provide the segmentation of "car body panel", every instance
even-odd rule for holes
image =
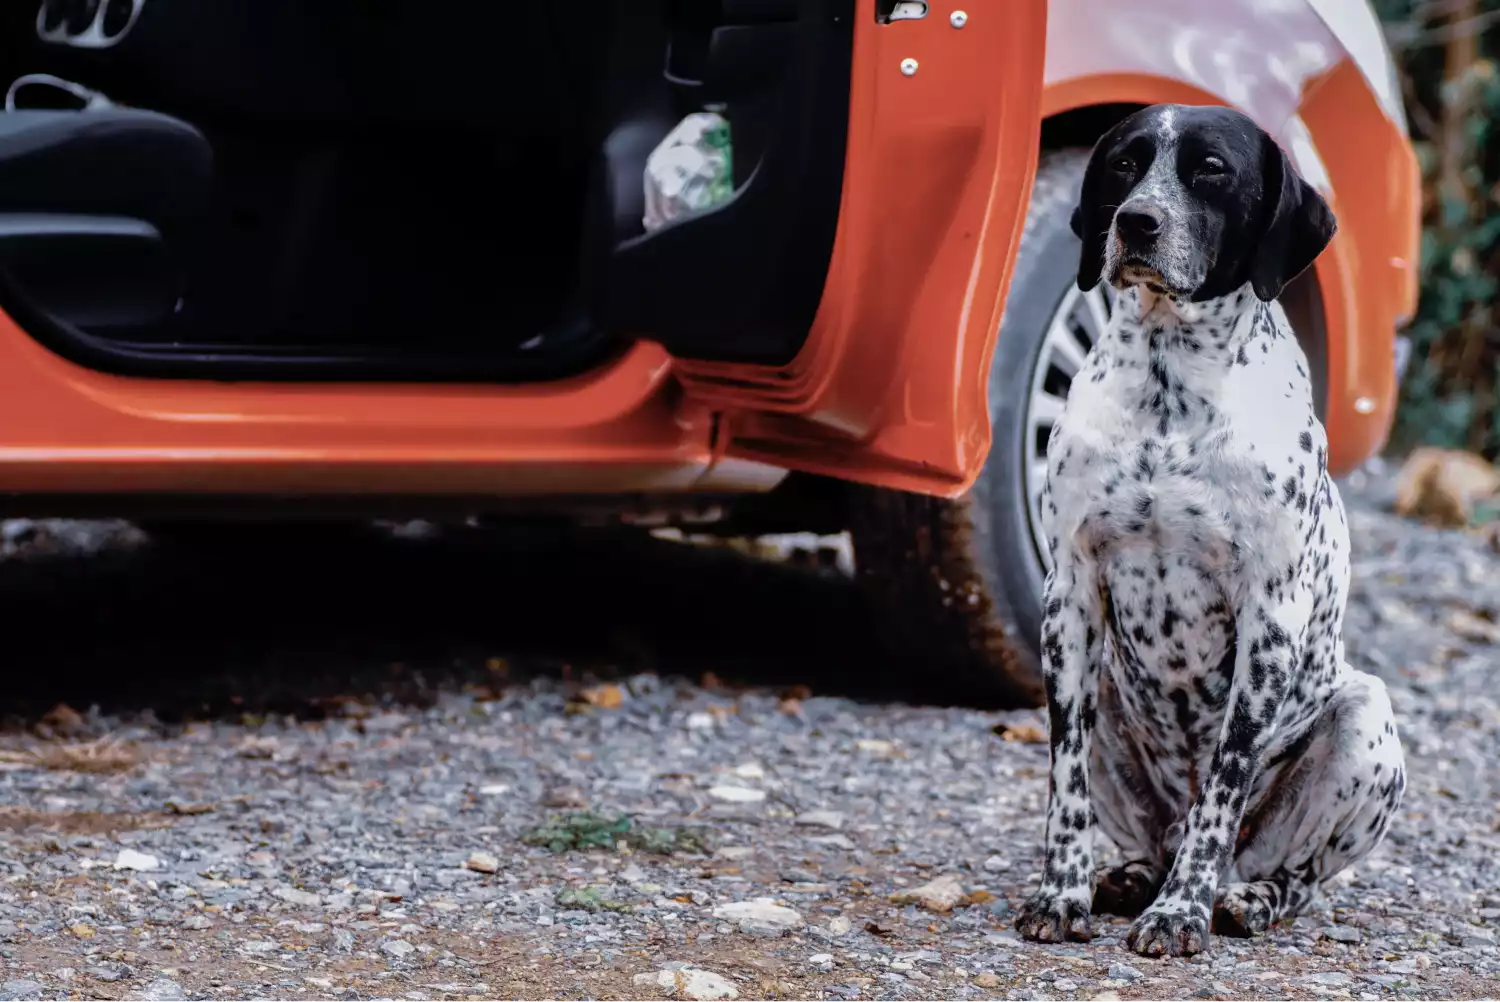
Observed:
[[[714,461],[712,414],[684,405],[672,387],[670,358],[654,345],[638,345],[604,368],[564,384],[518,387],[396,385],[228,384],[206,381],[136,379],[93,372],[52,354],[0,315],[0,491],[36,493],[55,492],[369,492],[415,494],[464,490],[492,494],[687,490],[702,479]]]

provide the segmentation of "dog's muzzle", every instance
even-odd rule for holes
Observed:
[[[1194,284],[1176,259],[1182,255],[1172,253],[1174,241],[1165,212],[1154,204],[1143,201],[1127,201],[1116,211],[1112,225],[1114,246],[1111,257],[1108,280],[1117,287],[1144,285],[1159,293],[1187,293]]]

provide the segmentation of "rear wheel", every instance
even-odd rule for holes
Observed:
[[[881,608],[892,642],[937,669],[979,703],[1036,706],[1043,698],[1038,652],[1041,623],[1041,592],[1048,562],[1040,522],[1039,496],[1045,479],[1047,438],[1062,412],[1070,384],[1108,319],[1111,304],[1103,288],[1081,293],[1075,282],[1079,244],[1068,225],[1089,151],[1069,150],[1045,155],[1039,167],[990,374],[989,391],[993,444],[983,472],[969,494],[953,501],[873,488],[857,492],[850,520],[859,576]]]

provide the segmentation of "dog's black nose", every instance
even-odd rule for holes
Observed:
[[[1160,232],[1162,221],[1161,214],[1153,208],[1143,206],[1120,208],[1115,218],[1116,227],[1122,236],[1128,238],[1153,238]]]

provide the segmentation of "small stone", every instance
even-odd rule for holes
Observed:
[[[820,827],[836,830],[841,829],[845,823],[845,815],[840,812],[828,810],[814,810],[796,815],[796,824],[804,826]]]
[[[1359,929],[1343,925],[1334,925],[1322,929],[1322,937],[1337,942],[1349,944],[1359,943],[1363,937]]]
[[[754,847],[744,846],[724,846],[716,850],[715,855],[728,860],[742,860],[748,858],[754,854]]]
[[[127,995],[127,999],[136,1000],[151,1000],[151,1002],[184,1002],[186,995],[178,983],[167,977],[157,977],[139,989]]]
[[[828,926],[829,932],[836,936],[841,936],[850,932],[852,928],[852,922],[847,916],[841,915],[837,915],[830,919]]]
[[[306,976],[303,980],[308,984],[316,988],[324,990],[330,990],[333,986],[333,980],[328,978]]]
[[[1067,979],[1059,979],[1054,982],[1054,988],[1062,992],[1072,992],[1076,991],[1078,987],[1077,983]]]
[[[127,870],[143,872],[155,871],[161,868],[162,864],[158,857],[132,849],[126,848],[119,851],[114,866],[114,870]]]
[[[584,808],[588,801],[583,791],[575,787],[560,786],[547,789],[544,793],[541,802],[543,806],[553,808]]]
[[[199,914],[193,914],[184,919],[182,923],[183,928],[198,931],[209,929],[213,927],[214,923],[209,917]]]
[[[30,1000],[39,999],[44,989],[40,983],[32,980],[24,979],[12,979],[0,984],[0,998],[8,1000]]]
[[[747,762],[735,767],[732,771],[735,776],[742,779],[755,780],[759,780],[764,778],[765,774],[763,767],[758,763],[754,762]]]
[[[131,968],[124,964],[113,962],[106,962],[87,968],[85,972],[90,978],[102,982],[111,983],[120,981],[130,976],[133,972]]]
[[[819,845],[850,851],[856,848],[855,843],[844,834],[834,834],[811,837],[810,841]]]
[[[731,983],[719,974],[699,968],[684,967],[677,969],[666,969],[634,975],[633,983],[639,986],[656,987],[668,995],[680,994],[684,998],[705,1002],[709,1000],[738,999],[738,992]]]
[[[986,989],[992,989],[1000,986],[1000,979],[994,974],[990,972],[982,972],[974,977],[973,984],[978,987]]]
[[[1105,990],[1090,996],[1094,1002],[1120,1002],[1122,997],[1116,992],[1112,990]]]
[[[712,714],[700,711],[688,714],[685,722],[688,729],[693,730],[704,730],[713,728],[715,724],[715,719]]]
[[[464,865],[468,869],[479,873],[492,874],[498,872],[500,865],[499,859],[493,854],[482,851],[476,851],[469,856]]]
[[[395,939],[383,942],[380,947],[381,951],[394,958],[400,959],[408,956],[416,951],[416,947],[404,939]]]
[[[899,754],[900,748],[896,742],[883,739],[861,739],[856,741],[856,747],[858,751],[877,757],[893,757]]]
[[[808,884],[817,883],[819,879],[817,875],[807,870],[799,868],[788,868],[781,871],[780,876],[784,882],[796,884]]]
[[[1342,986],[1352,983],[1352,978],[1347,974],[1340,972],[1322,972],[1306,976],[1304,980],[1308,980],[1322,985],[1335,986]]]
[[[508,784],[498,783],[479,786],[478,793],[483,796],[500,796],[509,793],[511,788]]]
[[[982,867],[986,872],[997,872],[1006,869],[1010,866],[1010,862],[1004,857],[997,855],[991,855],[984,860]]]
[[[1107,972],[1107,977],[1112,980],[1128,982],[1139,981],[1143,976],[1141,971],[1129,965],[1116,963],[1109,966]]]
[[[713,917],[735,923],[741,931],[751,935],[778,936],[804,926],[805,922],[801,915],[793,909],[779,905],[767,898],[760,898],[755,900],[736,902],[719,906],[713,910]]]
[[[941,913],[949,912],[963,901],[966,895],[959,877],[954,874],[945,874],[928,883],[913,889],[899,891],[890,895],[890,902],[898,904],[916,904],[930,911]]]
[[[827,953],[819,953],[810,957],[808,962],[814,968],[824,972],[831,970],[834,964],[834,959],[832,955]]]
[[[282,886],[273,891],[273,896],[291,904],[307,907],[316,907],[321,903],[317,894],[289,886]]]
[[[274,952],[279,948],[277,943],[273,941],[259,940],[248,940],[239,945],[240,952],[250,954],[265,954]]]
[[[709,796],[720,801],[730,803],[757,803],[765,800],[766,796],[765,791],[732,785],[716,785],[707,791]]]

